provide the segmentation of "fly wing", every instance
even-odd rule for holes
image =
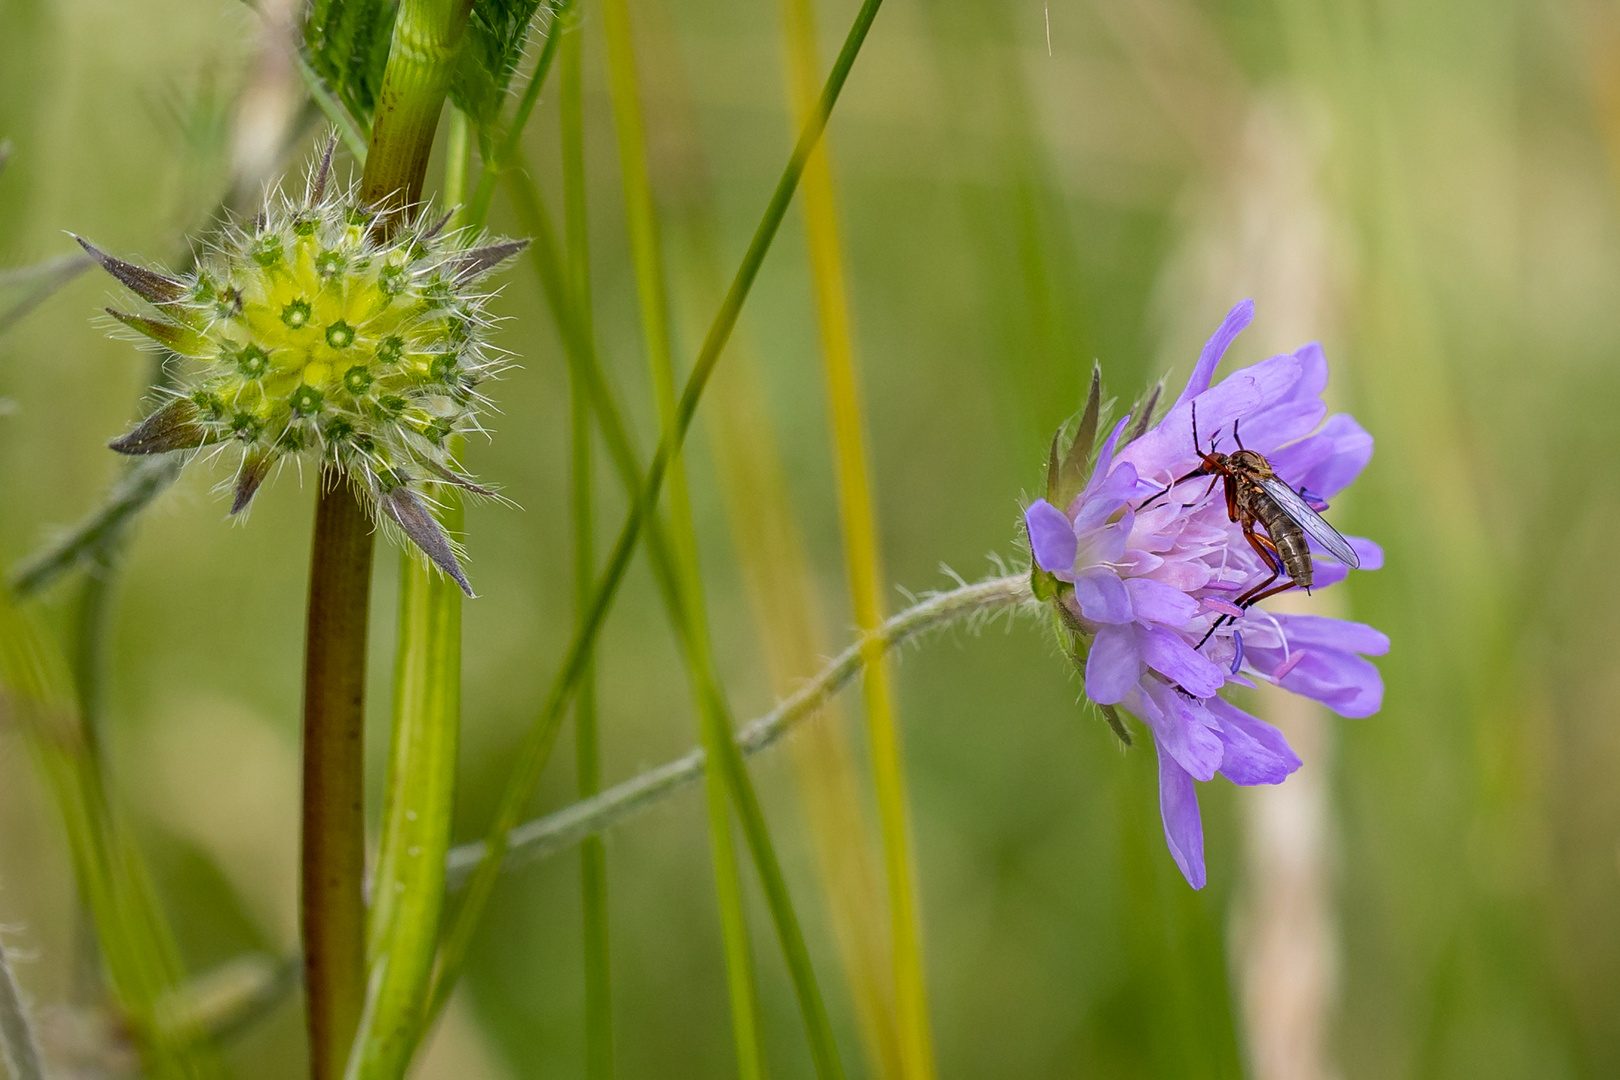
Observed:
[[[1304,501],[1296,491],[1276,477],[1264,477],[1257,481],[1263,489],[1292,520],[1312,539],[1334,558],[1353,569],[1359,569],[1359,558],[1347,540]]]

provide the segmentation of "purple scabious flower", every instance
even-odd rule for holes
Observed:
[[[1065,506],[1055,448],[1046,499],[1037,499],[1024,513],[1040,593],[1054,600],[1083,667],[1087,696],[1099,706],[1124,708],[1148,728],[1158,754],[1161,810],[1170,852],[1193,888],[1205,885],[1202,830],[1195,785],[1218,774],[1241,785],[1280,783],[1302,764],[1279,730],[1218,697],[1222,686],[1272,683],[1321,702],[1344,717],[1366,717],[1380,709],[1383,689],[1380,673],[1366,657],[1387,653],[1389,639],[1370,626],[1338,619],[1240,609],[1233,601],[1270,573],[1230,519],[1219,480],[1191,479],[1145,510],[1145,500],[1200,465],[1192,431],[1194,408],[1205,449],[1214,437],[1234,444],[1233,425],[1239,423],[1243,445],[1264,455],[1282,480],[1320,507],[1355,479],[1372,455],[1372,437],[1348,414],[1327,417],[1322,395],[1329,374],[1321,348],[1314,343],[1238,370],[1211,387],[1213,373],[1232,341],[1253,319],[1252,301],[1235,306],[1205,346],[1184,390],[1159,423],[1119,445],[1130,418],[1119,420],[1101,446],[1087,481]],[[1342,581],[1348,570],[1313,545],[1314,590]],[[1382,551],[1371,540],[1349,538],[1364,570],[1382,566]],[[1095,432],[1096,381],[1087,416]]]

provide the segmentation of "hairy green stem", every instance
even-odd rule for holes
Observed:
[[[396,1080],[404,1075],[422,1032],[444,897],[444,858],[452,828],[460,730],[462,593],[458,585],[416,553],[400,551],[400,595],[394,690],[394,715],[380,844],[368,931],[368,998],[347,1068],[350,1080]],[[452,207],[460,203],[465,190],[470,126],[466,115],[452,108],[446,140],[444,198]],[[437,495],[439,521],[452,541],[460,541],[464,517],[461,491],[445,484]],[[461,438],[451,439],[450,456],[459,457]]]
[[[734,742],[742,755],[749,758],[776,744],[800,723],[815,715],[830,699],[863,672],[873,652],[880,655],[928,631],[1023,608],[1034,603],[1026,573],[977,582],[927,598],[887,619],[875,633],[865,636],[848,646],[796,692],[763,716],[740,727]],[[506,836],[507,867],[513,868],[544,859],[647,810],[704,776],[707,754],[700,748],[603,791],[598,795],[513,828]],[[448,855],[448,880],[451,888],[459,888],[487,855],[486,842],[480,841],[454,847]]]

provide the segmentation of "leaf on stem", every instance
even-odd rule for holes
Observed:
[[[497,119],[509,85],[523,53],[531,22],[540,6],[539,0],[474,0],[465,31],[459,64],[449,87],[451,100],[481,126],[490,124]],[[548,15],[555,5],[547,4]]]

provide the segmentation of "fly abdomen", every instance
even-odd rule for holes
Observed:
[[[1268,535],[1283,561],[1285,571],[1298,587],[1310,589],[1313,579],[1313,563],[1304,532],[1270,496],[1261,491],[1255,491],[1251,497],[1254,514],[1265,527]]]

